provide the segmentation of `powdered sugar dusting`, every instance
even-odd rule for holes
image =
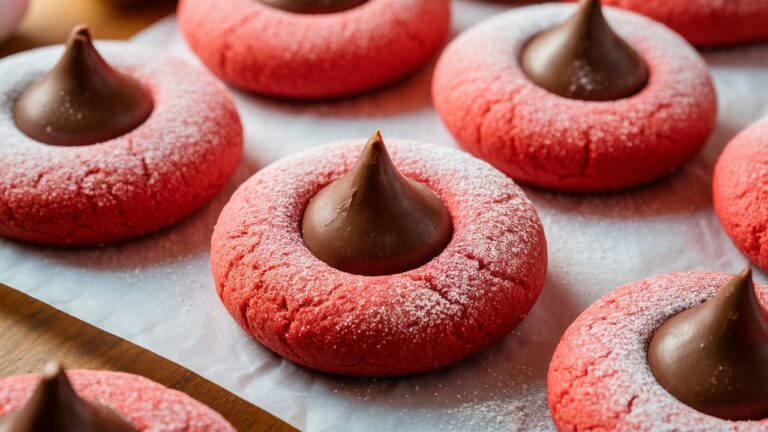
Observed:
[[[125,135],[96,145],[77,147],[63,147],[44,145],[25,136],[14,124],[13,109],[16,99],[27,86],[53,67],[62,53],[62,47],[41,48],[3,59],[0,63],[0,134],[3,138],[0,149],[0,235],[35,242],[59,244],[89,244],[140,235],[167,225],[194,211],[213,197],[227,181],[237,165],[242,151],[242,128],[233,104],[223,87],[205,74],[164,54],[131,46],[125,43],[98,43],[98,49],[111,65],[137,79],[149,89],[154,100],[154,111],[144,123]]]
[[[546,267],[546,247],[541,225],[533,207],[520,189],[501,173],[461,152],[415,142],[397,141],[387,142],[393,159],[400,172],[426,184],[442,197],[452,215],[454,238],[440,255],[422,267],[396,275],[373,277],[351,275],[334,269],[321,262],[304,246],[299,227],[304,209],[316,192],[346,171],[355,160],[365,140],[336,143],[291,156],[261,171],[238,190],[222,213],[212,240],[213,271],[220,296],[240,325],[273,350],[294,361],[328,371],[364,375],[394,375],[434,369],[459,360],[490,345],[513,328],[526,315],[542,288]]]
[[[646,182],[669,173],[691,158],[705,143],[714,124],[716,112],[715,92],[705,64],[696,52],[681,38],[653,21],[635,14],[608,8],[605,15],[614,29],[632,45],[645,60],[649,68],[650,77],[646,88],[631,97],[609,102],[588,102],[564,98],[550,93],[531,82],[518,62],[524,46],[533,36],[562,22],[573,12],[575,5],[556,4],[527,7],[508,12],[478,25],[456,38],[444,52],[436,68],[433,90],[435,107],[448,128],[464,147],[516,179],[545,187],[570,190],[590,191],[620,188]]]
[[[744,258],[734,249],[711,210],[711,171],[718,154],[730,137],[768,112],[768,45],[755,45],[705,53],[717,83],[721,110],[716,131],[706,149],[678,173],[650,186],[612,194],[587,195],[559,194],[523,187],[537,208],[545,228],[550,259],[547,283],[531,312],[510,334],[475,357],[432,373],[393,379],[346,379],[302,368],[273,354],[237,327],[216,296],[210,272],[208,249],[212,228],[229,194],[218,194],[215,202],[182,223],[141,240],[92,249],[63,250],[32,247],[0,239],[0,280],[60,309],[151,350],[189,368],[303,430],[317,432],[379,429],[389,431],[492,431],[553,430],[544,390],[547,367],[561,334],[583,309],[617,286],[652,275],[671,271],[706,270],[736,271],[745,265]],[[386,135],[416,139],[454,147],[455,143],[428,102],[431,70],[426,68],[413,79],[354,99],[308,103],[289,102],[233,91],[246,128],[247,152],[237,178],[229,183],[231,190],[258,168],[286,155],[334,140],[367,135],[379,127]],[[493,14],[505,12],[511,3],[474,0],[454,0],[454,34]],[[192,62],[196,60],[183,41],[174,18],[168,18],[136,41],[165,49]],[[755,272],[757,280],[766,280],[763,273]]]
[[[77,393],[84,398],[110,408],[132,423],[139,431],[156,432],[162,431],[173,432],[235,432],[234,428],[219,414],[184,393],[170,389],[140,376],[125,373],[102,371],[78,370],[68,370],[67,375]],[[17,411],[22,408],[36,387],[40,379],[39,375],[21,375],[0,380],[0,416]]]
[[[555,423],[561,428],[579,430],[590,428],[616,430],[764,431],[768,424],[768,420],[731,422],[701,413],[678,401],[658,384],[648,366],[647,347],[654,332],[667,319],[706,300],[728,281],[733,275],[709,273],[672,273],[632,283],[617,289],[594,304],[577,319],[566,332],[553,357],[548,379],[548,398]],[[763,305],[768,304],[768,286],[755,285]]]

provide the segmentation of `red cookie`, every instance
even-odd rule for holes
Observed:
[[[341,272],[319,260],[305,247],[300,230],[304,209],[318,191],[345,173],[357,158],[366,141],[361,139],[332,144],[290,156],[260,171],[239,188],[221,214],[212,238],[212,267],[218,293],[229,312],[246,332],[280,355],[304,366],[335,373],[362,376],[402,375],[438,369],[483,350],[513,329],[526,315],[535,302],[544,283],[547,263],[546,242],[538,215],[523,191],[502,173],[462,152],[413,141],[390,141],[388,145],[392,159],[401,173],[427,185],[444,201],[451,215],[454,231],[449,245],[436,257],[421,267],[398,274],[370,277]]]
[[[714,125],[717,108],[714,88],[705,64],[698,54],[681,38],[662,26],[637,14],[606,8],[605,13],[613,28],[632,45],[645,60],[650,70],[650,79],[645,88],[633,96],[611,102],[590,102],[560,97],[532,83],[520,66],[521,51],[531,37],[564,21],[575,11],[575,5],[553,4],[519,8],[482,23],[461,35],[446,49],[438,63],[433,83],[434,105],[447,127],[467,150],[495,166],[516,180],[548,188],[575,191],[599,191],[617,189],[645,183],[674,171],[697,153],[705,143]]]
[[[207,66],[222,79],[238,87],[265,94],[293,98],[321,98],[353,94],[386,84],[405,76],[424,64],[442,46],[450,27],[450,0],[369,0],[361,5],[342,12],[319,15],[291,13],[268,6],[257,0],[182,0],[178,10],[179,24],[190,46]]]
[[[14,32],[25,13],[28,6],[28,0],[7,0],[0,3],[0,41],[7,39]]]
[[[73,147],[47,145],[30,139],[15,126],[12,109],[18,96],[28,85],[55,65],[63,51],[61,47],[41,48],[0,60],[0,137],[0,236],[37,243],[69,245],[94,244],[142,235],[171,224],[200,208],[218,193],[238,165],[242,150],[242,129],[234,104],[222,85],[201,71],[158,52],[137,48],[124,43],[98,43],[100,52],[113,67],[137,79],[148,88],[154,101],[154,111],[143,124],[123,136],[93,145]]]
[[[768,38],[768,2],[762,1],[684,0],[603,0],[604,4],[628,9],[652,18],[668,26],[679,33],[694,45],[702,46],[725,45],[755,41]]]
[[[733,276],[719,273],[691,273],[667,274],[632,283],[619,288],[603,298],[586,310],[565,332],[552,359],[548,376],[548,400],[554,421],[560,431],[593,430],[649,431],[667,430],[706,431],[765,431],[768,426],[768,419],[757,421],[729,421],[701,413],[679,401],[658,384],[648,365],[647,350],[650,340],[657,329],[669,318],[704,301],[716,293]],[[768,306],[768,285],[755,285],[758,295],[764,307]]]
[[[713,182],[714,205],[716,213],[725,230],[739,249],[753,262],[764,269],[768,269],[768,204],[768,121],[768,117],[751,126],[739,134],[726,146],[715,167]]]
[[[96,402],[111,409],[141,431],[194,432],[234,432],[235,430],[221,415],[186,394],[173,390],[140,376],[118,372],[79,370],[68,370],[66,374],[78,394],[87,400]],[[0,416],[17,411],[24,407],[40,381],[40,375],[23,375],[0,379]]]

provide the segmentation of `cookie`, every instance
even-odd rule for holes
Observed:
[[[173,390],[140,376],[117,372],[82,370],[68,370],[66,374],[71,386],[65,381],[61,384],[53,382],[51,386],[63,386],[63,389],[47,389],[48,402],[31,409],[28,415],[41,415],[48,421],[52,421],[72,404],[86,403],[88,408],[101,414],[87,417],[83,421],[97,422],[108,429],[92,429],[117,431],[121,430],[187,432],[235,432],[234,428],[220,415],[208,407],[183,393]],[[21,375],[0,379],[0,430],[4,430],[5,421],[14,421],[7,416],[25,408],[41,382],[41,375]],[[77,422],[76,416],[69,416],[65,420]],[[73,387],[78,396],[69,396]],[[45,412],[57,406],[60,411]],[[36,408],[42,408],[44,412],[37,412]],[[113,424],[105,425],[105,419]]]
[[[768,237],[764,236],[768,228],[768,202],[765,198],[768,194],[768,157],[765,152],[768,147],[768,119],[763,119],[740,133],[726,146],[715,167],[713,179],[713,194],[715,211],[723,227],[740,251],[761,268],[768,269]]]
[[[137,113],[144,116],[135,128],[129,123],[115,126],[124,127],[118,135],[103,135],[111,130],[90,130],[84,136],[79,129],[88,119],[92,128],[100,129],[99,115],[107,113],[102,123],[120,121],[122,105],[135,102],[104,98],[104,108],[86,106],[74,116],[61,116],[74,111],[74,99],[94,100],[99,98],[91,94],[74,93],[51,112],[44,103],[36,104],[40,97],[56,98],[59,93],[43,76],[52,70],[62,56],[62,47],[40,48],[0,60],[0,129],[0,236],[35,243],[62,245],[88,245],[139,236],[169,225],[194,212],[217,194],[238,165],[242,150],[242,127],[233,103],[223,86],[203,72],[164,54],[118,42],[103,42],[97,47],[108,63],[151,95],[149,112],[145,102],[138,101]],[[76,29],[70,39],[81,41],[74,52],[90,59],[88,64],[100,64],[82,29]],[[77,140],[84,137],[94,139],[87,145]],[[28,89],[36,89],[33,97],[25,98]],[[109,72],[106,80],[111,83],[113,72]],[[54,126],[63,128],[52,132]],[[99,141],[104,136],[114,137]],[[49,145],[38,140],[49,140]]]
[[[524,49],[533,37],[568,20],[576,11],[576,5],[550,4],[519,8],[495,17],[468,30],[453,41],[438,60],[433,83],[433,102],[445,125],[464,148],[493,165],[516,180],[545,188],[585,192],[620,189],[648,182],[674,171],[697,153],[705,143],[715,123],[717,106],[713,84],[704,62],[694,49],[678,36],[662,26],[637,14],[606,8],[605,15],[612,28],[643,58],[649,70],[648,83],[633,96],[609,101],[589,101],[567,98],[549,92],[531,81],[522,68],[521,59]]]
[[[11,35],[18,25],[26,10],[28,5],[28,0],[7,0],[0,3],[0,41],[7,39]]]
[[[628,9],[647,16],[666,25],[680,34],[691,43],[698,46],[709,46],[728,45],[762,40],[768,38],[768,28],[765,24],[768,19],[768,3],[759,1],[684,0],[673,1],[659,0],[604,0],[604,4]]]
[[[753,421],[730,421],[702,413],[678,400],[660,385],[649,367],[648,356],[648,345],[659,327],[672,317],[702,303],[716,294],[734,276],[720,273],[691,272],[662,275],[631,283],[615,290],[588,308],[565,332],[553,356],[547,379],[547,396],[553,419],[559,430],[583,430],[587,429],[632,431],[661,430],[763,431],[768,427],[768,419]],[[755,289],[764,309],[768,304],[768,286],[758,284]]]
[[[214,2],[203,0],[184,0],[179,5],[178,18],[181,29],[191,48],[212,71],[226,82],[244,89],[269,95],[303,99],[334,97],[358,93],[395,81],[423,66],[443,44],[450,28],[450,0],[369,0],[361,5],[337,13],[311,14],[289,12],[269,6],[258,0],[225,0]]]
[[[536,300],[544,283],[547,263],[546,242],[538,215],[523,191],[500,172],[462,152],[419,142],[400,140],[388,142],[392,161],[401,174],[430,188],[447,207],[452,223],[451,241],[430,261],[404,272],[374,276],[349,273],[334,268],[314,255],[306,246],[301,231],[305,209],[317,193],[346,173],[358,158],[366,140],[353,140],[330,144],[282,159],[259,172],[240,187],[221,213],[212,238],[211,261],[217,292],[228,311],[244,330],[280,356],[304,366],[333,373],[362,376],[394,376],[429,371],[452,364],[486,348],[513,329],[524,318]]]

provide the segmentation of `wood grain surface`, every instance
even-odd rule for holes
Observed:
[[[213,408],[229,420],[238,431],[256,431],[273,432],[296,431],[291,426],[198,375],[168,360],[123,339],[108,333],[4,285],[0,284],[0,376],[39,372],[48,359],[59,359],[69,368],[116,370],[141,375],[167,386],[184,392]],[[40,46],[62,43],[74,25],[84,23],[89,25],[95,37],[101,39],[123,39],[128,38],[152,23],[174,12],[176,4],[175,0],[146,0],[130,4],[107,0],[30,0],[29,8],[16,32],[5,42],[0,43],[0,57]]]
[[[5,376],[39,372],[48,359],[59,359],[66,367],[87,369],[120,371],[141,375],[166,386],[186,393],[222,414],[239,431],[283,432],[296,430],[275,417],[181,366],[123,339],[95,327],[0,283],[0,371],[0,375]]]

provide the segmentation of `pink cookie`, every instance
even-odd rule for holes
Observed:
[[[548,377],[548,400],[554,421],[560,431],[594,430],[647,431],[677,430],[684,431],[765,431],[768,426],[768,419],[757,421],[730,421],[707,415],[687,406],[668,393],[654,378],[647,361],[647,350],[650,339],[663,322],[682,311],[701,303],[716,293],[733,276],[719,273],[691,273],[667,274],[632,283],[619,288],[603,298],[586,310],[565,332],[551,362]],[[768,286],[755,285],[763,307],[768,306]]]
[[[173,390],[140,376],[118,372],[79,370],[68,370],[66,373],[78,395],[90,401],[96,402],[111,409],[125,419],[140,431],[195,432],[234,432],[235,430],[221,415],[186,394]],[[0,379],[0,416],[22,409],[39,383],[40,375],[23,375]]]
[[[0,3],[0,41],[3,41],[13,34],[20,22],[28,6],[28,0],[6,0]]]
[[[60,57],[63,47],[35,49],[0,61],[0,159],[0,236],[37,243],[69,245],[93,244],[143,235],[171,224],[200,208],[219,192],[238,164],[242,150],[242,127],[231,99],[222,86],[203,72],[158,52],[137,48],[124,43],[109,42],[97,44],[101,53],[112,66],[136,78],[149,89],[154,100],[154,112],[141,126],[120,137],[93,146],[65,147],[42,144],[26,136],[15,125],[13,115],[14,102],[28,85],[53,67]]]
[[[370,0],[359,6],[342,12],[316,15],[291,13],[268,6],[257,0],[182,0],[179,6],[178,17],[180,26],[189,44],[205,64],[222,79],[238,87],[265,94],[293,98],[321,98],[353,94],[386,84],[403,77],[425,64],[442,45],[450,27],[450,0]]]
[[[755,263],[763,269],[768,269],[768,204],[768,117],[748,128],[733,139],[726,147],[716,165],[713,180],[714,207],[720,222],[737,247]]]
[[[659,24],[633,13],[607,8],[605,13],[613,28],[642,55],[650,69],[650,80],[645,88],[631,97],[609,102],[589,102],[564,98],[551,93],[532,83],[521,68],[519,60],[524,46],[533,36],[566,20],[575,11],[575,5],[553,4],[519,8],[482,23],[459,36],[445,51],[438,63],[433,84],[434,105],[447,127],[467,150],[490,163],[517,180],[542,187],[573,191],[599,191],[623,188],[648,182],[673,171],[694,156],[705,143],[714,125],[717,109],[714,88],[705,63],[685,41]]]
[[[755,41],[768,38],[768,2],[757,0],[744,0],[740,1],[716,0],[603,0],[604,4],[628,9],[647,16],[661,22],[679,33],[694,45],[703,46],[724,45]]]
[[[279,355],[304,366],[335,373],[362,376],[386,376],[410,374],[437,369],[461,360],[488,347],[515,327],[532,307],[544,283],[547,261],[546,242],[538,215],[523,191],[502,173],[462,152],[413,141],[387,141],[391,156],[401,173],[427,185],[443,199],[453,219],[453,239],[437,257],[421,267],[398,274],[372,277],[350,274],[333,268],[316,258],[304,245],[300,229],[304,210],[315,193],[345,173],[357,158],[366,139],[335,143],[288,157],[259,172],[239,188],[221,214],[212,238],[212,267],[219,297],[241,327]]]

